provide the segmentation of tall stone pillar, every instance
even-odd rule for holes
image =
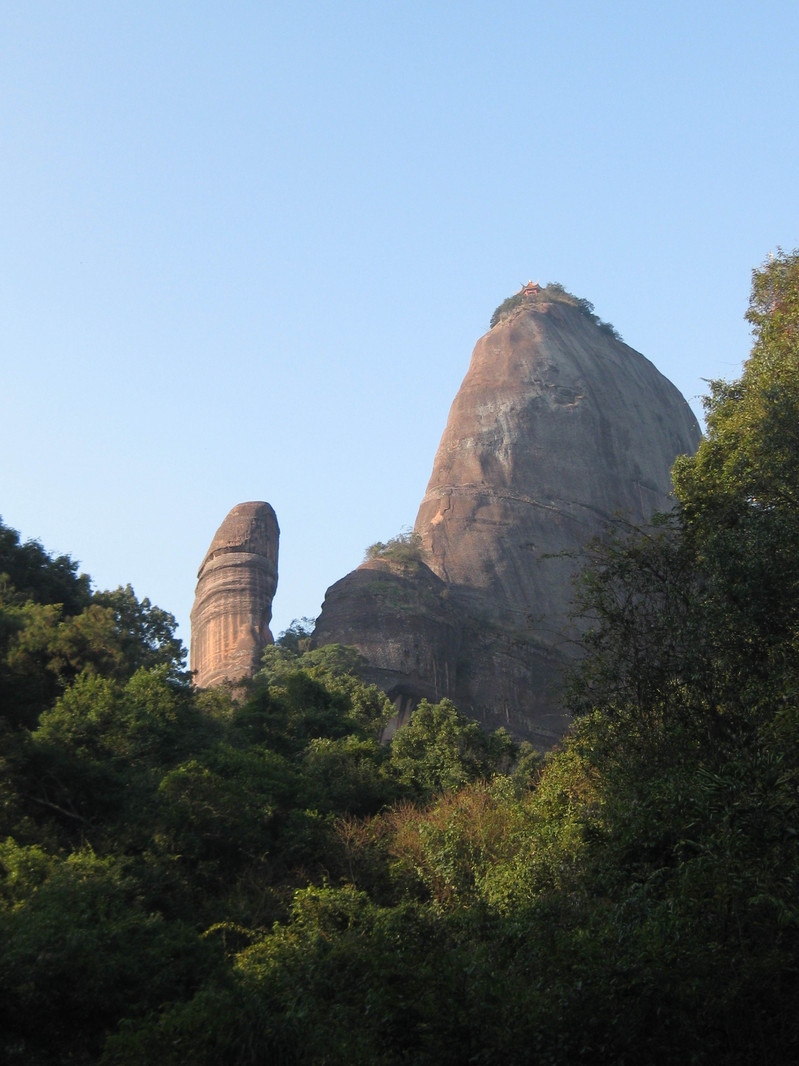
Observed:
[[[226,680],[235,682],[253,676],[259,665],[263,649],[274,641],[269,627],[273,597],[277,586],[279,529],[274,511],[266,502],[246,502],[233,507],[219,528],[199,569],[194,603],[191,613],[191,666],[196,686],[206,688]]]

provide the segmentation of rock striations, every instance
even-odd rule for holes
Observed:
[[[646,523],[654,511],[670,508],[670,469],[677,454],[694,452],[700,437],[699,425],[679,391],[644,357],[620,341],[577,301],[557,288],[525,293],[476,345],[469,370],[454,401],[415,526],[422,548],[418,562],[369,561],[329,589],[314,636],[317,645],[334,641],[356,646],[371,663],[371,676],[394,697],[401,715],[422,696],[448,697],[491,729],[501,725],[543,747],[550,747],[567,726],[556,695],[563,667],[574,654],[567,632],[576,551],[620,516],[635,523]]]
[[[274,642],[269,627],[272,603],[277,585],[279,529],[274,511],[267,502],[250,502],[237,505],[231,510],[218,530],[200,566],[194,604],[191,613],[191,668],[195,673],[195,685],[208,687],[226,680],[233,682],[252,676],[259,663],[264,647]]]

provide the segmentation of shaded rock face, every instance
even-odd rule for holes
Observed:
[[[458,665],[461,635],[461,621],[451,602],[448,586],[423,563],[404,565],[378,559],[368,561],[327,590],[323,611],[314,630],[314,645],[338,643],[357,647],[369,664],[363,677],[384,690],[395,703],[398,717],[388,734],[406,719],[412,709],[425,697],[435,701],[453,691]]]
[[[249,502],[237,505],[229,513],[215,535],[199,569],[195,598],[191,613],[191,667],[197,687],[208,687],[226,680],[234,682],[253,675],[259,664],[265,646],[274,642],[269,627],[273,599],[277,585],[279,529],[274,511],[267,502]]]
[[[568,725],[557,698],[563,667],[576,653],[567,633],[573,575],[579,563],[561,553],[576,552],[620,515],[635,523],[646,523],[654,511],[670,508],[670,470],[676,455],[696,451],[700,429],[682,395],[648,360],[606,332],[570,302],[547,300],[545,291],[528,299],[477,342],[467,374],[453,404],[415,525],[424,549],[425,569],[440,579],[446,602],[446,624],[425,603],[419,575],[407,575],[404,585],[418,589],[416,618],[399,610],[377,613],[373,593],[365,594],[361,567],[329,590],[317,627],[318,643],[334,640],[355,645],[400,687],[403,677],[450,699],[491,729],[501,725],[544,748],[552,746]],[[407,649],[419,641],[427,650],[413,671],[406,673]],[[392,638],[381,646],[383,631]]]

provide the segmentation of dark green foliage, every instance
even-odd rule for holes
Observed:
[[[489,777],[493,774],[506,771],[514,761],[517,750],[506,731],[500,729],[489,737],[474,720],[466,719],[448,699],[434,705],[424,699],[414,711],[408,724],[395,734],[392,745],[391,764],[400,781],[411,786],[418,794],[426,796],[441,791],[455,789],[469,782]]]
[[[203,990],[193,1002],[176,1005],[148,1026],[111,1040],[107,1062],[121,1064],[243,1063],[401,1063],[460,1063],[469,1041],[468,1003],[442,1021],[441,1005],[454,1006],[470,960],[465,945],[458,950],[432,912],[413,906],[382,908],[371,903],[366,895],[347,886],[339,889],[311,888],[295,894],[289,923],[258,939],[236,955],[229,986]]]
[[[115,637],[125,664],[125,673],[129,676],[139,668],[166,667],[174,680],[188,681],[188,676],[185,672],[186,653],[181,642],[175,635],[176,622],[173,615],[151,604],[148,598],[138,602],[131,586],[96,593],[93,598],[94,604],[106,610],[113,624]]]
[[[315,624],[315,619],[304,617],[299,619],[294,619],[289,627],[280,633],[275,643],[278,647],[282,647],[298,654],[308,649]]]
[[[101,858],[84,848],[62,858],[35,847],[21,847],[11,840],[0,846],[0,1029],[5,1062],[96,1062],[106,1033],[122,1016],[154,1010],[166,999],[191,992],[197,970],[202,970],[211,952],[184,922],[166,922],[161,915],[151,913],[141,898],[140,886],[116,858]]]
[[[670,1028],[656,1027],[659,1054],[690,1047],[692,1029],[680,1020],[692,1006],[705,1031],[703,1061],[745,1062],[764,1057],[785,1062],[796,1056],[799,1032],[782,1021],[799,985],[799,941],[795,892],[799,870],[795,838],[797,815],[797,618],[799,531],[798,368],[799,258],[796,254],[771,261],[754,277],[752,313],[757,342],[740,382],[714,385],[708,404],[708,434],[695,457],[681,460],[674,473],[680,508],[657,529],[598,546],[582,592],[597,624],[587,637],[590,654],[572,689],[573,706],[580,711],[596,708],[580,722],[569,743],[595,777],[595,812],[584,825],[595,884],[615,905],[612,929],[626,913],[630,979],[647,982],[648,995]],[[642,1048],[650,1017],[643,1013],[633,1029]]]
[[[0,519],[0,588],[4,588],[7,596],[9,584],[15,591],[19,602],[32,601],[45,604],[61,604],[67,614],[75,614],[87,606],[90,598],[90,582],[86,574],[77,575],[78,563],[67,556],[54,557],[46,551],[38,541],[30,540],[21,545],[18,532],[4,525]]]
[[[88,576],[76,576],[77,565],[67,557],[52,558],[36,541],[20,545],[17,533],[0,524],[0,716],[13,726],[33,727],[40,713],[83,672],[126,681],[140,668],[164,667],[173,681],[188,683],[183,645],[175,636],[175,617],[152,605],[148,599],[139,601],[130,586],[112,591],[90,593]]]

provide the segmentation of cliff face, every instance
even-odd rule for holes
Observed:
[[[314,644],[339,643],[357,647],[368,663],[365,679],[378,685],[394,700],[400,725],[423,697],[434,701],[453,692],[458,666],[462,625],[459,613],[453,606],[448,586],[422,562],[404,565],[373,558],[328,589],[323,610],[314,630]]]
[[[618,511],[635,522],[646,522],[654,510],[669,508],[670,469],[676,454],[695,451],[699,438],[698,424],[682,396],[645,358],[600,329],[574,306],[539,299],[498,325],[476,343],[468,373],[454,401],[415,526],[429,552],[429,566],[445,580],[513,612],[516,625],[532,610],[548,616],[562,604],[564,564],[546,563],[546,554],[578,547]]]
[[[250,502],[237,505],[229,513],[215,535],[199,569],[195,599],[191,614],[191,669],[195,672],[195,685],[206,688],[225,680],[236,681],[252,676],[259,664],[264,647],[274,642],[269,627],[272,603],[277,584],[279,529],[274,511],[267,502]]]
[[[553,743],[567,726],[556,699],[562,668],[573,653],[566,634],[575,560],[562,554],[576,551],[620,514],[634,523],[645,523],[655,510],[669,509],[670,469],[676,455],[695,451],[701,432],[685,400],[648,360],[606,332],[571,302],[548,299],[545,291],[526,299],[477,343],[466,376],[452,406],[414,528],[422,540],[425,566],[403,576],[405,607],[392,609],[386,600],[377,611],[378,586],[363,579],[366,564],[329,589],[314,639],[353,644],[390,679],[397,694],[403,686],[452,699],[491,728],[503,725],[545,747]],[[431,576],[441,579],[435,607],[430,599]],[[410,665],[409,647],[424,647],[424,654]]]

